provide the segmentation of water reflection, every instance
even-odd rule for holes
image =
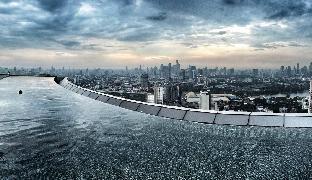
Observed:
[[[306,179],[311,177],[312,153],[312,134],[310,129],[293,129],[225,126],[209,125],[164,119],[122,109],[95,101],[68,91],[55,84],[52,78],[40,78],[17,77],[0,80],[0,151],[5,153],[5,160],[0,161],[0,174],[1,178],[18,179],[90,179],[94,178],[99,179],[274,179]],[[18,95],[18,89],[23,89],[23,95]]]

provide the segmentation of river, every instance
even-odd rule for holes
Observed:
[[[285,94],[281,93],[273,95],[263,95],[263,96],[271,98],[269,97],[287,97],[288,94],[291,98],[298,97],[308,97],[309,95],[309,90],[307,90],[307,91],[295,93]]]

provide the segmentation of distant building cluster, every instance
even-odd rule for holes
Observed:
[[[48,69],[39,68],[0,68],[0,73],[4,73],[30,75],[51,75],[66,76],[74,83],[80,86],[94,90],[122,97],[146,102],[199,109],[207,110],[230,111],[271,112],[290,112],[297,113],[312,112],[312,100],[311,93],[312,86],[310,80],[312,77],[312,63],[308,66],[300,67],[299,62],[294,66],[282,66],[278,69],[237,69],[224,67],[220,68],[197,67],[193,65],[189,65],[183,69],[178,59],[174,64],[169,63],[166,65],[162,64],[158,67],[143,67],[142,65],[133,69],[128,68],[116,70],[117,69],[82,69],[58,68],[52,67]]]
[[[294,65],[293,68],[290,66],[281,66],[280,69],[280,73],[279,71],[280,76],[286,76],[290,77],[288,76],[303,75],[307,75],[311,76],[312,74],[312,61],[309,66],[306,66],[300,67],[300,65],[298,62],[295,67]]]

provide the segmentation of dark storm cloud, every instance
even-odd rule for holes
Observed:
[[[4,42],[11,42],[2,46],[7,47],[13,46],[12,47],[20,46],[21,48],[26,47],[32,47],[37,48],[41,46],[48,48],[54,46],[58,44],[56,38],[65,34],[70,28],[68,25],[73,18],[76,10],[77,5],[74,4],[70,7],[67,6],[70,1],[64,0],[23,0],[15,2],[0,3],[0,16],[5,14],[5,16],[0,23],[0,28],[8,32],[0,37],[0,45]],[[14,43],[15,39],[18,43]],[[11,39],[9,40],[3,40],[5,39]]]
[[[159,36],[158,32],[146,32],[142,31],[144,32],[136,32],[132,34],[127,34],[118,38],[118,40],[123,41],[129,41],[136,42],[140,41],[144,42],[153,40],[157,37]]]
[[[119,3],[124,6],[126,6],[133,5],[135,2],[135,0],[115,0],[115,2]]]
[[[77,47],[81,45],[81,43],[76,41],[70,41],[62,40],[57,42],[59,43],[65,46],[65,47],[72,48]]]
[[[51,12],[56,12],[54,11],[60,10],[66,6],[67,6],[70,1],[68,0],[38,0],[38,1],[40,5],[43,9]]]
[[[224,3],[228,5],[236,5],[240,4],[244,2],[244,0],[223,0]]]
[[[271,6],[276,8],[275,9],[268,17],[270,19],[282,19],[290,17],[297,17],[312,13],[311,12],[311,7],[305,2],[307,1],[302,1],[298,0],[300,1],[286,1],[283,3],[272,2],[271,5]]]
[[[162,21],[166,19],[167,19],[167,13],[162,13],[164,12],[160,13],[157,15],[148,16],[147,18],[148,20],[157,21]]]
[[[39,8],[48,12],[51,13],[47,18],[34,22],[38,25],[34,27],[34,31],[36,27],[41,32],[45,30],[51,32],[56,31],[58,34],[61,31],[65,32],[67,30],[71,28],[68,25],[74,17],[78,7],[79,7],[79,0],[74,1],[72,0],[37,0],[39,4]]]
[[[214,21],[221,20],[222,23],[234,23],[238,24],[243,23],[250,20],[267,18],[272,19],[276,19],[285,18],[293,16],[295,17],[304,15],[312,13],[311,4],[310,0],[211,0],[208,2],[205,0],[173,0],[169,1],[165,0],[146,0],[152,3],[157,7],[165,11],[175,11],[181,13],[185,13],[198,16],[209,20]]]
[[[173,0],[169,1],[165,0],[146,0],[151,3],[161,11],[164,12],[176,13],[182,16],[193,16],[204,19],[209,22],[216,22],[224,24],[224,25],[231,24],[234,22],[237,24],[243,24],[247,23],[251,20],[252,14],[249,10],[253,10],[253,13],[259,12],[255,6],[258,2],[251,0],[247,1],[239,0],[209,0],[211,1],[203,0]]]
[[[70,37],[109,39],[123,41],[134,42],[155,41],[163,39],[178,40],[182,40],[186,39],[193,34],[192,28],[196,28],[199,22],[207,27],[200,30],[199,34],[203,34],[209,32],[209,28],[216,28],[230,26],[234,25],[245,26],[255,21],[274,21],[283,20],[292,27],[287,32],[277,31],[273,29],[256,29],[257,35],[260,35],[269,42],[276,41],[281,41],[277,38],[282,38],[289,40],[303,36],[309,38],[312,30],[310,18],[311,18],[311,2],[307,0],[211,0],[103,0],[22,0],[14,2],[7,0],[0,1],[0,15],[2,20],[0,23],[0,43],[2,47],[18,46],[39,47],[43,45],[49,47],[76,48],[83,47],[82,43],[77,40],[71,40]],[[221,30],[211,34],[211,36],[226,36],[232,34],[225,30]],[[266,42],[255,42],[261,44]]]

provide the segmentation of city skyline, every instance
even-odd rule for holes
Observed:
[[[283,1],[271,0],[267,1],[249,0],[213,0],[208,2],[203,0],[188,1],[184,0],[175,1],[155,0],[109,0],[93,1],[81,0],[77,1],[67,0],[27,0],[11,1],[5,0],[0,3],[0,16],[3,20],[0,24],[0,62],[3,66],[34,67],[32,66],[52,67],[50,66],[81,68],[85,67],[94,68],[113,68],[136,67],[140,64],[147,66],[155,66],[179,59],[183,67],[192,64],[199,66],[245,68],[272,68],[296,62],[308,65],[312,58],[311,43],[311,29],[312,25],[310,21],[312,9],[311,2],[305,0],[293,1],[289,0]]]
[[[176,60],[174,61],[169,61],[162,64],[156,64],[151,66],[142,64],[136,65],[130,66],[132,67],[127,66],[115,68],[96,67],[92,68],[88,67],[77,68],[70,66],[64,66],[60,65],[54,66],[55,65],[47,66],[41,66],[37,65],[33,66],[20,66],[16,65],[8,66],[0,66],[0,73],[5,74],[11,71],[22,70],[34,70],[36,69],[41,71],[44,70],[46,71],[51,70],[102,70],[125,71],[139,71],[144,72],[155,69],[161,69],[163,65],[165,67],[172,66],[173,70],[175,68],[174,66],[178,65],[180,70],[186,70],[195,67],[195,69],[220,70],[226,69],[227,70],[250,71],[256,70],[269,71],[275,71],[273,72],[282,71],[293,71],[297,72],[301,71],[306,72],[312,72],[312,62],[306,63],[308,64],[303,64],[292,62],[292,64],[283,64],[279,66],[268,68],[256,68],[252,67],[248,68],[237,68],[226,66],[213,66],[203,65],[197,66],[194,64],[187,64],[189,65],[181,64],[181,60]]]

